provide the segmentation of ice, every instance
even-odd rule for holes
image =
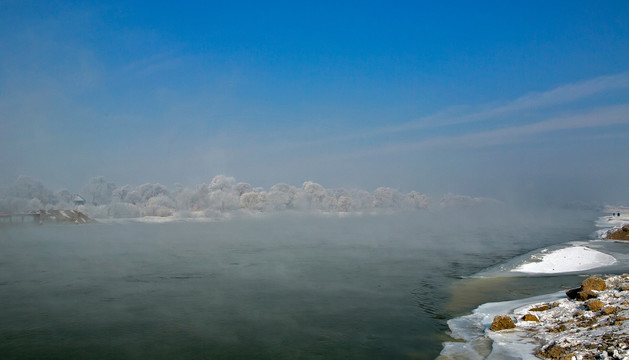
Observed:
[[[459,358],[472,359],[516,359],[520,360],[537,359],[533,354],[539,343],[531,340],[526,331],[516,329],[499,332],[488,331],[494,317],[497,315],[513,313],[531,304],[552,302],[566,297],[564,291],[555,293],[511,301],[487,303],[480,306],[474,310],[472,314],[452,319],[447,322],[451,332],[451,336],[464,342],[448,342],[444,344],[444,348],[441,354],[441,359],[455,359]]]
[[[582,271],[611,265],[615,263],[616,259],[612,256],[584,246],[574,246],[556,250],[551,252],[544,251],[540,254],[536,254],[532,258],[537,261],[522,264],[511,270],[514,272],[520,272],[540,274],[549,274]]]

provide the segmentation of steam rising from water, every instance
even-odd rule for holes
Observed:
[[[19,177],[14,184],[2,191],[0,201],[0,210],[8,212],[20,212],[41,209],[62,208],[76,208],[95,218],[133,218],[144,217],[213,218],[236,212],[257,213],[268,213],[288,210],[312,212],[337,213],[354,213],[382,211],[427,209],[434,206],[443,207],[488,204],[498,204],[496,200],[459,195],[448,194],[439,200],[438,204],[434,204],[428,196],[415,191],[403,193],[389,187],[379,187],[372,192],[356,189],[327,189],[315,182],[307,181],[299,187],[281,183],[273,186],[268,190],[242,182],[237,182],[235,178],[217,174],[209,183],[201,184],[192,189],[178,185],[172,190],[158,183],[154,184],[148,183],[135,187],[129,185],[119,186],[109,182],[103,177],[92,178],[81,190],[79,194],[73,194],[65,189],[54,193],[40,182],[27,177]]]

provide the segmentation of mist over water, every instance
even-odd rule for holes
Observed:
[[[126,222],[111,224],[104,223],[76,226],[0,226],[0,303],[4,304],[0,319],[0,332],[5,340],[0,345],[2,358],[215,358],[407,358],[434,359],[440,352],[448,318],[479,304],[452,305],[451,286],[464,277],[536,248],[567,241],[587,239],[593,230],[594,213],[583,212],[517,213],[506,209],[479,211],[473,208],[446,211],[400,212],[395,214],[339,217],[284,213],[260,217],[244,217],[218,222],[151,224]]]

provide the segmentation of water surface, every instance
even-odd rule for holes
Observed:
[[[261,218],[247,217],[211,223],[176,223],[158,224],[130,223],[76,225],[4,226],[0,228],[0,347],[2,359],[34,358],[61,359],[83,358],[164,359],[282,359],[401,358],[432,359],[439,355],[447,330],[446,319],[472,309],[507,282],[511,291],[502,297],[518,298],[524,293],[544,293],[547,289],[521,279],[503,280],[503,284],[461,287],[462,283],[479,280],[462,278],[534,249],[571,240],[585,240],[594,231],[592,214],[575,213],[553,218],[540,214],[524,216],[501,212],[481,213],[463,210],[457,213],[413,213],[342,218],[288,214]]]

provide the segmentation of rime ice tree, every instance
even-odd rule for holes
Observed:
[[[131,186],[127,184],[121,187],[119,187],[113,190],[112,195],[112,199],[121,202],[131,202],[127,197],[133,190]]]
[[[401,194],[396,190],[391,188],[385,187],[379,187],[374,192],[374,206],[377,208],[399,208],[400,198],[401,200]]]
[[[294,207],[294,201],[297,195],[297,190],[295,187],[285,184],[277,184],[272,187],[266,195],[266,204],[269,210],[280,210],[289,209]]]
[[[320,207],[323,200],[326,195],[325,190],[320,184],[309,181],[304,182],[302,187],[304,196],[299,198],[299,204],[308,208],[314,208],[318,209]]]
[[[148,201],[148,200],[159,195],[163,195],[167,197],[169,196],[169,192],[166,186],[162,185],[158,183],[154,184],[147,183],[139,186],[138,191],[140,197],[140,201],[145,205]]]
[[[221,174],[216,176],[210,181],[209,188],[210,191],[221,190],[227,192],[231,192],[232,187],[235,182],[235,178],[231,177],[228,177],[224,175]]]
[[[353,204],[352,200],[349,196],[343,195],[341,195],[338,199],[337,206],[337,210],[340,212],[348,212],[352,210]]]
[[[265,199],[265,195],[261,193],[253,192],[248,192],[240,195],[240,202],[241,206],[245,209],[259,211],[263,210]]]
[[[81,189],[81,193],[88,203],[96,206],[109,204],[111,201],[113,192],[116,188],[115,184],[107,182],[105,178],[101,176],[95,177],[89,180],[88,184],[87,184]]]
[[[241,182],[241,183],[236,184],[233,189],[236,195],[240,197],[241,196],[245,193],[250,192],[252,191],[252,187],[250,184]]]
[[[27,176],[20,176],[7,191],[7,195],[11,197],[19,198],[28,200],[35,199],[39,200],[44,205],[54,203],[55,199],[53,192],[42,185],[42,183]]]
[[[175,207],[175,202],[171,198],[164,194],[159,194],[148,199],[145,207],[143,213],[148,216],[158,216],[163,217],[172,215]]]
[[[404,200],[408,208],[413,209],[423,209],[428,208],[430,203],[428,197],[415,191],[410,191],[412,192],[408,193]]]
[[[68,190],[64,189],[55,193],[56,202],[60,208],[68,208],[71,206],[72,202],[72,195]]]

